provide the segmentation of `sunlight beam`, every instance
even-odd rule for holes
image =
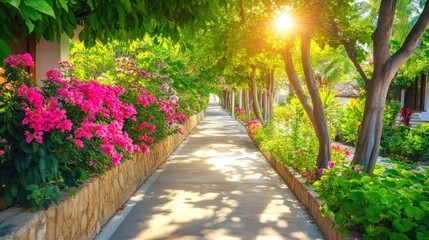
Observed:
[[[282,11],[278,16],[275,21],[275,23],[277,30],[282,32],[291,31],[295,26],[295,22],[293,16],[288,12],[290,11]]]

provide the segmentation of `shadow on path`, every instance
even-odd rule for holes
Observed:
[[[266,161],[248,137],[245,128],[231,117],[216,104],[210,104],[205,118],[196,129],[168,159],[167,163],[162,166],[161,172],[156,179],[149,179],[147,189],[113,234],[110,239],[295,239],[323,239],[321,233],[298,202],[295,197]]]

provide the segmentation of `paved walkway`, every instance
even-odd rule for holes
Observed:
[[[300,239],[323,239],[322,234],[293,194],[266,161],[248,137],[245,128],[231,117],[216,104],[211,103],[208,108],[206,118],[198,125],[197,130],[193,132],[169,158],[159,171],[146,181],[127,204],[124,210],[115,216],[97,237],[97,239],[214,239]]]

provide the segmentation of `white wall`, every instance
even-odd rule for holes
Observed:
[[[37,43],[36,48],[36,60],[35,58],[36,66],[36,76],[37,84],[40,85],[42,80],[46,79],[45,75],[48,70],[58,67],[58,62],[62,60],[69,60],[69,39],[67,35],[63,34],[61,38],[60,42],[56,41],[50,42],[43,38]]]

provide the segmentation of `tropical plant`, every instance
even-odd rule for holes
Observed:
[[[358,138],[358,134],[361,126],[361,122],[363,117],[363,110],[365,101],[358,98],[357,99],[353,99],[348,103],[347,108],[343,109],[343,112],[341,118],[341,136],[345,141],[354,145],[356,144]]]
[[[324,175],[313,186],[323,200],[322,214],[327,217],[333,215],[336,229],[341,233],[345,234],[349,233],[363,235],[363,239],[427,239],[429,235],[427,219],[429,215],[429,189],[427,185],[428,172],[422,173],[416,173],[399,169],[377,169],[371,177],[362,172],[362,167],[354,165],[346,167],[338,166],[326,170]]]

